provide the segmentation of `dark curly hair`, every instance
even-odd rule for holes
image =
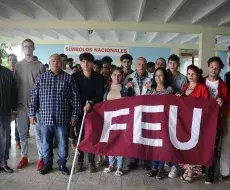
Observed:
[[[208,60],[208,66],[209,66],[211,62],[217,62],[220,66],[221,70],[222,68],[223,70],[224,66],[223,62],[220,57],[216,56],[212,57]]]

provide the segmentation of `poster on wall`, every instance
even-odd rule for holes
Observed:
[[[124,54],[130,53],[129,52],[129,48],[127,47],[119,47],[101,46],[88,46],[70,45],[65,45],[64,48],[64,52],[69,58],[73,58],[74,60],[74,64],[75,64],[79,63],[79,56],[81,53],[88,52],[93,54],[95,58],[96,59],[100,59],[104,57],[105,56],[110,56],[113,60],[113,64],[117,66],[120,66],[120,57]]]

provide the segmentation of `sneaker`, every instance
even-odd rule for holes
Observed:
[[[115,175],[119,177],[123,176],[123,172],[121,168],[117,168],[117,172],[116,170]]]
[[[37,171],[40,171],[44,166],[44,164],[43,159],[39,159],[37,162],[36,169],[37,167]]]
[[[158,175],[158,169],[156,168],[154,168],[146,174],[148,177],[154,177]]]
[[[113,166],[109,166],[109,167],[104,169],[104,173],[111,173],[114,169],[114,167]]]
[[[50,173],[52,170],[52,165],[44,165],[44,167],[40,170],[40,174],[43,175]]]
[[[29,163],[28,162],[28,158],[26,157],[22,157],[17,166],[18,169],[21,169],[26,167],[26,165],[27,167]]]
[[[16,149],[17,149],[21,150],[21,146],[20,142],[16,142]]]
[[[160,169],[159,168],[158,173],[156,177],[156,179],[163,179],[164,178],[165,170],[164,169]]]
[[[169,178],[176,178],[178,175],[178,169],[174,166],[172,166],[170,171],[168,175]]]
[[[89,166],[89,170],[91,174],[92,173],[96,172],[96,164],[95,163],[91,163]]]

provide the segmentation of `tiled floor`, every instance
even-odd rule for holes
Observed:
[[[83,189],[95,190],[108,189],[140,190],[144,189],[175,190],[192,189],[196,190],[201,189],[223,189],[230,190],[230,185],[225,182],[219,182],[213,185],[208,186],[204,184],[204,180],[202,177],[190,184],[183,184],[179,178],[173,179],[156,180],[155,178],[150,178],[145,175],[146,172],[140,168],[135,171],[131,171],[122,177],[116,177],[114,173],[108,174],[104,174],[101,168],[97,173],[91,174],[87,171],[87,169],[83,172],[74,174],[71,187],[71,190],[76,189],[78,190]],[[40,175],[35,169],[36,157],[37,156],[36,151],[35,140],[33,136],[29,140],[29,158],[30,164],[27,168],[20,170],[16,169],[17,162],[20,156],[20,152],[15,149],[14,139],[12,139],[12,147],[10,152],[10,156],[9,165],[15,169],[15,173],[11,174],[0,172],[0,190],[17,190],[21,189],[28,190],[63,190],[67,189],[68,180],[68,176],[64,176],[57,171],[57,166],[55,163],[53,172],[44,176]],[[70,151],[69,161],[67,166],[70,168],[73,158],[73,153],[74,152]]]

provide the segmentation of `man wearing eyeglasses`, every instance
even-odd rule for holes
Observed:
[[[17,117],[17,124],[19,134],[21,141],[21,145],[22,149],[21,154],[21,159],[17,166],[20,170],[28,165],[28,140],[29,116],[28,112],[29,112],[30,95],[35,83],[36,78],[42,73],[46,71],[45,66],[39,61],[34,59],[33,53],[35,49],[34,42],[30,39],[25,39],[22,44],[22,51],[24,52],[25,58],[21,61],[16,64],[15,73],[15,77],[18,89],[18,94]],[[44,164],[42,158],[41,130],[38,122],[35,126],[36,143],[38,151],[38,155],[37,170],[41,170]]]

